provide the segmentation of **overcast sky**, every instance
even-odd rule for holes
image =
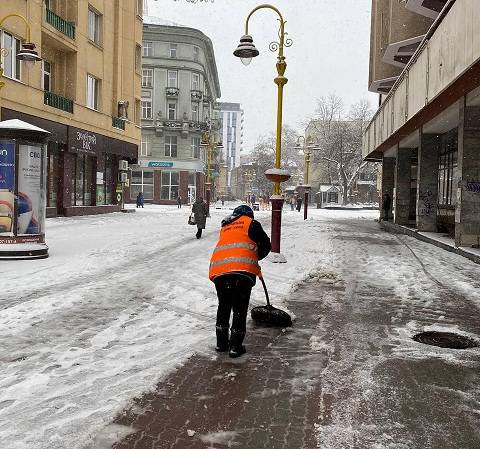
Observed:
[[[285,54],[288,67],[285,75],[289,80],[284,92],[284,122],[301,131],[304,121],[314,113],[317,98],[333,92],[342,97],[347,106],[363,98],[369,99],[373,106],[376,102],[376,95],[367,92],[368,74],[371,0],[272,0],[287,21],[286,30],[293,41],[293,46],[286,49]],[[211,38],[215,52],[222,94],[221,101],[241,103],[245,112],[244,135],[244,148],[247,152],[253,147],[259,136],[274,131],[276,124],[276,86],[273,82],[276,72],[276,54],[268,51],[268,44],[277,38],[278,27],[277,16],[272,10],[259,10],[250,21],[250,32],[260,53],[247,68],[232,53],[244,32],[246,15],[263,0],[216,0],[212,3],[190,3],[185,0],[148,0],[150,15],[173,21],[183,25],[199,29]]]

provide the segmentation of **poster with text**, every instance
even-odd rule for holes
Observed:
[[[5,234],[11,235],[13,232],[14,208],[15,171],[15,143],[11,142],[0,141],[0,235]]]
[[[42,232],[44,216],[43,210],[42,191],[42,161],[43,151],[41,147],[26,145],[19,145],[18,180],[18,210],[17,233],[20,235],[39,234]]]

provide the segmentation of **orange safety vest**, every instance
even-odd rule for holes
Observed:
[[[253,218],[246,216],[242,216],[231,223],[226,225],[221,228],[219,240],[213,253],[210,262],[209,277],[212,282],[215,277],[232,272],[247,272],[257,276],[261,276],[261,270],[258,261],[257,245],[248,235],[248,230]]]

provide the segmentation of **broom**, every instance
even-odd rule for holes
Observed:
[[[270,303],[269,296],[265,282],[262,276],[259,276],[263,286],[266,298],[267,304],[266,306],[260,306],[252,308],[251,312],[251,316],[252,320],[259,324],[276,327],[288,327],[292,326],[292,321],[290,315],[284,311],[274,307]]]

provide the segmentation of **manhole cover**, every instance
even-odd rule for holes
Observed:
[[[416,341],[424,344],[436,346],[444,348],[461,349],[465,349],[479,346],[478,345],[477,342],[471,338],[448,332],[443,332],[429,331],[427,332],[423,332],[415,335],[413,338]]]

